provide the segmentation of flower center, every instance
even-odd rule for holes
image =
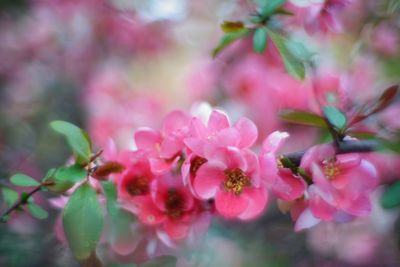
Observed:
[[[170,218],[174,219],[178,219],[179,218],[183,215],[184,209],[184,199],[181,194],[178,193],[176,189],[169,189],[167,194],[165,206],[167,210],[167,214]]]
[[[191,160],[190,167],[190,172],[191,176],[195,176],[198,170],[203,164],[207,162],[207,159],[197,156],[196,156]]]
[[[231,192],[238,195],[239,194],[243,191],[245,187],[250,186],[250,177],[245,174],[241,169],[237,168],[233,169],[227,169],[223,172],[228,179],[224,181],[224,187],[226,191]]]
[[[340,169],[337,165],[334,158],[333,158],[323,161],[323,167],[325,176],[330,180],[335,178],[336,177],[340,174]]]
[[[149,191],[149,187],[147,178],[144,176],[136,176],[128,183],[127,188],[127,192],[132,196],[144,195],[148,193]]]

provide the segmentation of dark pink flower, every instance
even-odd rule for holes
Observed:
[[[151,183],[150,194],[136,203],[137,207],[135,212],[142,223],[152,226],[157,226],[158,235],[164,238],[168,238],[172,240],[181,240],[186,238],[194,228],[193,228],[196,224],[197,219],[200,218],[200,205],[187,188],[183,186],[182,181],[179,177],[168,174],[158,177]]]

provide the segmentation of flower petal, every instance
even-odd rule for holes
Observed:
[[[156,144],[161,142],[161,136],[159,132],[147,127],[142,127],[135,131],[134,137],[137,148],[147,150],[154,150]]]
[[[283,141],[290,136],[289,135],[287,132],[285,132],[276,131],[268,135],[268,137],[263,141],[262,148],[263,153],[267,153],[270,152],[274,153],[283,145]]]
[[[301,213],[296,222],[295,226],[295,230],[296,232],[313,227],[314,226],[320,222],[321,220],[315,217],[314,216],[310,210],[310,209],[307,208]]]
[[[230,123],[227,115],[223,112],[219,110],[214,110],[211,114],[208,121],[207,127],[209,131],[210,135],[211,134],[215,133],[223,129],[228,128],[230,127]]]
[[[223,171],[220,167],[213,165],[209,163],[206,163],[200,167],[195,178],[193,182],[193,187],[196,193],[200,198],[205,199],[209,199],[214,197],[222,182],[225,178]]]
[[[164,122],[162,128],[162,132],[164,135],[168,135],[175,131],[176,130],[181,129],[184,127],[189,126],[190,120],[191,120],[190,116],[186,113],[182,111],[178,110],[174,110],[167,114],[165,118],[164,117]]]
[[[256,125],[250,120],[246,118],[241,118],[235,125],[235,127],[238,131],[240,135],[240,141],[238,145],[239,148],[247,148],[253,145],[257,139],[258,135],[258,131]]]
[[[190,228],[188,224],[187,223],[183,223],[179,221],[176,221],[168,219],[164,222],[164,228],[169,237],[173,240],[177,240],[184,239],[187,235]]]
[[[226,218],[234,218],[245,212],[245,211],[248,207],[249,203],[249,199],[240,195],[235,195],[234,193],[222,191],[218,191],[215,198],[215,207],[219,214]]]
[[[246,210],[238,216],[239,219],[246,220],[250,220],[255,218],[259,216],[264,211],[267,204],[268,197],[267,192],[267,190],[263,188],[246,188],[242,194],[241,193],[242,196],[247,198],[248,200],[248,206]]]
[[[140,204],[138,217],[141,222],[148,225],[155,225],[159,224],[164,221],[166,217],[163,212],[162,212],[155,206],[150,197],[146,197],[148,198],[143,198],[143,200]]]

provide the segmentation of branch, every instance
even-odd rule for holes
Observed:
[[[339,142],[337,150],[337,154],[341,154],[357,152],[369,152],[376,151],[378,148],[378,144],[376,141],[368,140],[356,141],[350,140],[352,141],[343,141]],[[298,167],[299,165],[300,167],[301,160],[306,151],[299,151],[297,152],[289,153],[282,155],[285,157],[289,159],[292,163]]]
[[[18,201],[5,211],[4,211],[0,217],[0,222],[4,222],[3,223],[7,222],[7,220],[5,217],[15,210],[19,209],[21,207],[19,206],[25,205],[30,197],[41,189],[42,185],[40,185],[36,187],[26,195],[24,196],[21,195],[19,201]]]

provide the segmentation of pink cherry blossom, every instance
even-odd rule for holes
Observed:
[[[320,32],[325,33],[333,32],[335,33],[343,31],[343,27],[342,23],[340,19],[340,14],[346,6],[354,0],[325,0],[311,1],[306,5],[299,5],[297,2],[299,1],[292,0],[293,6],[289,6],[294,8],[293,12],[296,14],[296,18],[301,21],[307,32],[312,33]]]
[[[335,151],[333,145],[318,145],[309,149],[302,158],[301,167],[311,176],[313,184],[308,187],[308,204],[311,215],[318,219],[328,221],[333,220],[337,220],[341,221],[350,219],[351,216],[365,216],[370,212],[371,206],[368,194],[377,186],[378,180],[376,169],[370,162],[364,159],[360,154],[356,153],[343,154],[335,155]]]
[[[145,153],[140,150],[128,153],[126,153],[124,162],[125,168],[124,172],[120,175],[117,176],[116,180],[118,191],[118,196],[121,203],[123,207],[129,210],[135,210],[135,204],[143,200],[142,198],[150,194],[150,182],[154,179],[154,175],[151,171],[149,163]]]
[[[189,134],[189,124],[191,119],[190,115],[182,111],[177,110],[171,112],[165,117],[161,131],[157,131],[150,128],[139,128],[135,133],[134,137],[137,148],[142,150],[147,153],[152,171],[156,174],[164,174],[170,170],[180,158],[182,151],[185,147],[184,140]]]
[[[141,199],[141,201],[137,203],[137,211],[135,212],[141,222],[147,225],[157,227],[157,235],[166,243],[184,239],[195,229],[196,222],[200,217],[201,208],[197,200],[193,196],[187,188],[183,186],[182,181],[179,177],[168,174],[155,178],[151,185],[150,195]]]
[[[295,175],[288,169],[284,169],[280,164],[277,153],[278,149],[282,146],[285,139],[290,136],[285,132],[279,132],[277,131],[272,133],[264,140],[261,151],[259,156],[261,177],[272,190],[277,197],[286,201],[292,201],[302,196],[306,188],[306,182],[300,177]]]
[[[196,195],[196,193],[192,186],[194,177],[196,176],[197,171],[203,164],[207,162],[207,155],[211,155],[214,150],[218,148],[235,147],[241,149],[246,149],[252,146],[257,139],[258,132],[256,127],[253,122],[246,118],[241,118],[232,126],[226,114],[219,110],[215,110],[211,112],[206,125],[199,118],[195,117],[192,119],[190,127],[190,137],[184,139],[184,142],[188,149],[187,152],[187,157],[184,162],[181,170],[185,185],[188,184],[189,189]]]
[[[238,218],[244,220],[250,220],[260,215],[266,207],[268,194],[264,186],[260,181],[258,160],[255,154],[248,150],[241,150],[236,147],[228,146],[230,147],[222,147],[218,148],[206,155],[207,162],[201,165],[196,174],[193,181],[193,189],[200,198],[205,200],[214,198],[216,210],[219,214],[226,218]]]

